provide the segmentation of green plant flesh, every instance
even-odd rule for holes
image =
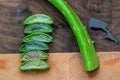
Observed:
[[[31,24],[26,27],[24,31],[24,33],[28,34],[32,33],[36,33],[41,32],[49,33],[53,31],[50,25],[41,23],[35,23],[37,24],[33,23],[35,24]]]
[[[46,43],[51,42],[52,42],[53,39],[50,35],[43,33],[38,32],[40,33],[35,33],[25,36],[22,41],[25,42],[31,42],[35,41],[48,42]]]
[[[23,44],[20,48],[20,52],[22,52],[34,50],[48,50],[49,49],[48,45],[42,42],[31,42]]]
[[[42,60],[46,60],[48,58],[48,54],[42,51],[38,50],[32,50],[34,51],[29,51],[22,53],[21,57],[20,58],[21,61],[31,60],[33,58],[37,58]]]
[[[34,70],[38,69],[42,70],[50,68],[49,67],[49,66],[45,61],[38,59],[34,58],[30,60],[28,60],[24,62],[20,65],[20,70],[26,71],[27,70]]]
[[[37,14],[30,16],[25,19],[24,22],[25,25],[38,23],[49,24],[53,24],[54,23],[51,17],[48,16],[44,14]]]
[[[43,51],[50,49],[49,48],[47,44],[53,41],[53,37],[48,34],[49,33],[53,32],[52,27],[49,25],[53,24],[54,20],[53,22],[52,18],[44,14],[34,14],[34,15],[27,17],[24,21],[24,23],[26,27],[24,31],[25,34],[27,34],[22,40],[22,42],[24,42],[24,44],[22,44],[20,48],[20,52],[22,53],[20,57],[21,64],[20,66],[20,70],[24,71],[29,70],[39,70],[48,69],[49,67],[48,63],[44,60],[47,60],[48,58],[48,54]]]
[[[65,0],[47,0],[52,4],[63,14],[71,28],[75,36],[78,43],[78,45],[80,49],[82,56],[84,64],[86,71],[92,71],[96,69],[99,65],[99,63],[97,55],[94,47],[93,42],[90,37],[85,27],[77,15],[71,8]]]

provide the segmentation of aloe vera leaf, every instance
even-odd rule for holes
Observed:
[[[24,20],[24,24],[26,25],[38,23],[51,24],[55,23],[54,22],[52,18],[44,14],[36,14],[32,15],[28,17]]]
[[[25,28],[24,33],[28,34],[33,33],[41,32],[48,33],[53,32],[53,30],[51,26],[47,24],[37,23],[38,24],[33,24],[29,25]]]
[[[25,36],[22,41],[23,42],[31,42],[35,41],[48,42],[46,43],[51,42],[53,41],[53,37],[49,35],[44,33],[38,32],[39,33],[35,33]]]
[[[96,53],[95,46],[94,48],[93,42],[90,37],[85,27],[85,26],[77,15],[69,5],[66,1],[67,0],[48,0],[51,4],[55,6],[63,15],[67,21],[71,28],[76,38],[80,51],[82,55],[83,63],[84,61],[85,70],[88,71],[92,71],[99,67],[99,62],[98,57]]]
[[[30,42],[23,44],[22,46],[21,44],[20,51],[21,52],[22,52],[34,50],[48,50],[49,49],[48,45],[42,42]]]
[[[42,60],[36,58],[32,58],[34,59],[28,60],[24,62],[20,65],[20,70],[24,71],[29,70],[42,70],[49,69],[49,67],[50,67],[48,63]]]
[[[32,51],[28,51],[21,54],[20,59],[22,61],[31,60],[33,58],[37,58],[43,60],[49,59],[48,58],[48,54],[40,50],[34,50]]]

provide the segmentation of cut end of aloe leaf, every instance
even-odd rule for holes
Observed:
[[[22,45],[21,44],[20,51],[20,52],[24,52],[34,50],[48,50],[49,49],[48,45],[42,42],[30,42],[26,43]]]
[[[99,64],[93,64],[95,65],[90,66],[92,65],[87,65],[89,66],[85,67],[85,70],[89,72],[92,71],[97,70],[95,69],[99,68]]]
[[[32,24],[27,26],[24,31],[24,33],[28,34],[32,33],[36,33],[40,32],[47,33],[53,32],[53,30],[51,26],[47,24],[39,23],[35,23],[37,24]]]
[[[49,67],[50,67],[48,63],[42,60],[36,58],[32,58],[34,59],[28,60],[24,62],[20,65],[20,70],[24,71],[29,70],[42,70],[49,69]]]
[[[35,33],[25,36],[22,41],[23,42],[31,42],[35,41],[48,42],[46,43],[51,42],[53,41],[53,37],[47,34],[38,32],[39,33]]]
[[[99,66],[99,61],[97,55],[98,54],[87,54],[86,58],[85,56],[82,57],[84,57],[83,61],[84,61],[85,70],[88,71],[92,71],[96,70]]]
[[[38,23],[51,24],[55,23],[54,22],[52,18],[44,14],[36,14],[32,15],[28,17],[24,20],[24,24],[26,25]]]
[[[33,58],[37,58],[41,60],[47,60],[48,58],[48,54],[42,51],[38,50],[32,50],[34,51],[29,51],[22,53],[21,57],[20,58],[21,61],[31,60]]]

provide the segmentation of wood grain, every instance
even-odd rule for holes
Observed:
[[[51,68],[49,70],[43,71],[29,71],[23,72],[19,70],[20,61],[19,58],[19,54],[0,54],[0,80],[119,80],[120,78],[120,68],[119,70],[120,62],[120,52],[99,52],[98,55],[99,55],[100,63],[100,67],[96,71],[90,72],[86,72],[84,69],[83,63],[81,58],[80,53],[63,53],[65,54],[57,53],[50,53],[49,56],[48,63],[50,64]]]
[[[76,41],[72,32],[69,26],[62,15],[60,14],[58,10],[55,9],[52,5],[47,2],[47,0],[0,0],[0,45],[0,52],[5,53],[15,53],[19,52],[19,48],[22,43],[21,44],[21,40],[24,36],[23,30],[24,30],[23,20],[28,16],[32,14],[41,13],[46,14],[50,16],[54,19],[56,27],[59,23],[61,23],[65,25],[61,28],[55,27],[56,28],[53,33],[54,40],[53,43],[50,44],[50,51],[48,52],[78,52],[79,50]],[[88,20],[90,17],[94,17],[98,19],[105,20],[108,24],[114,35],[120,40],[120,30],[119,26],[120,18],[119,11],[120,13],[120,4],[119,6],[120,1],[114,0],[72,0],[66,0],[75,11],[84,23],[86,26],[88,21]],[[103,39],[103,35],[105,35],[105,33],[101,31],[99,31],[99,34],[96,34],[94,30],[90,30],[88,29],[89,32],[91,37],[95,42],[95,46],[97,51],[120,51],[120,45],[116,45],[114,42],[107,40]],[[22,10],[20,13],[17,8],[21,8]],[[99,12],[96,11],[99,10]]]

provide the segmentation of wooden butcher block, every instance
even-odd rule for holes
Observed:
[[[100,62],[100,67],[96,71],[90,72],[86,72],[84,69],[83,64],[80,53],[63,53],[65,54],[57,53],[49,53],[49,57],[48,62],[50,65],[50,69],[48,70],[42,71],[36,70],[38,71],[29,71],[23,72],[19,70],[20,61],[19,57],[21,56],[18,54],[0,54],[0,80],[120,80],[120,52],[99,52],[98,54]]]

